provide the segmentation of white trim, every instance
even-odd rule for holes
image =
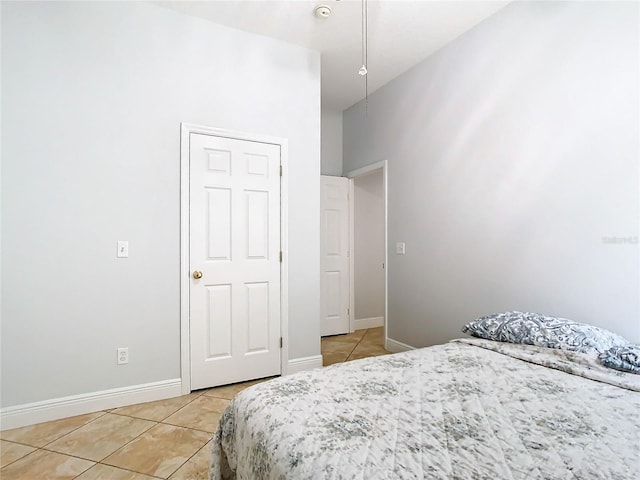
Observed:
[[[377,170],[381,169],[386,170],[387,166],[387,160],[381,160],[383,161],[376,162],[354,170],[347,172],[345,176],[348,178],[354,178],[364,176],[373,173]]]
[[[288,290],[288,219],[288,144],[287,140],[281,139],[281,163],[283,171],[281,178],[280,200],[281,204],[281,250],[283,253],[283,258],[281,264],[281,310],[280,308],[281,336],[283,339],[283,343],[281,351],[281,374],[288,370],[289,353],[288,330],[288,315],[289,311]]]
[[[353,332],[358,329],[355,318],[355,296],[354,287],[355,283],[354,276],[354,260],[355,256],[354,252],[355,246],[354,236],[355,228],[355,218],[354,214],[355,210],[354,205],[354,179],[349,177],[348,210],[349,208],[349,308],[349,331]]]
[[[286,139],[265,135],[247,133],[206,126],[187,123],[181,123],[180,168],[181,175],[180,206],[180,318],[182,394],[188,394],[191,390],[190,359],[189,294],[190,283],[189,258],[189,177],[190,173],[189,158],[189,142],[190,134],[194,133],[271,144],[280,146],[280,164],[282,168],[280,200],[281,204],[281,249],[283,253],[283,260],[280,267],[281,275],[281,312],[280,323],[283,346],[280,357],[280,369],[282,374],[287,365],[288,357],[288,224],[288,143]]]
[[[347,172],[345,176],[348,178],[353,179],[373,173],[382,168],[383,182],[384,214],[384,263],[385,267],[384,276],[384,329],[385,345],[389,339],[388,334],[389,315],[388,314],[388,161],[384,160]],[[355,256],[351,247],[351,263],[350,268],[352,273],[353,271],[353,260]],[[353,273],[349,280],[351,280],[350,289],[352,293],[354,289]],[[350,237],[353,238],[354,234],[353,229],[350,232]],[[355,309],[355,304],[352,304],[352,308]],[[353,222],[349,227],[353,228]],[[350,201],[353,203],[353,196]]]
[[[384,211],[384,237],[385,252],[384,259],[385,263],[384,284],[384,298],[385,304],[384,331],[385,345],[387,341],[389,329],[388,327],[389,323],[388,306],[388,270],[389,266],[388,257],[388,169],[387,160],[382,160],[383,178]]]
[[[285,374],[288,375],[307,370],[323,367],[323,359],[322,355],[314,355],[316,356],[303,357],[289,360]]]
[[[180,378],[167,380],[71,396],[26,404],[0,409],[0,430],[6,430],[88,413],[135,404],[180,396],[182,383]]]
[[[181,124],[180,165],[180,277],[180,329],[181,363],[182,394],[187,394],[191,392],[190,367],[190,342],[189,313],[189,233],[190,229],[189,218],[190,173],[189,152],[189,141],[191,128],[185,124]]]
[[[384,317],[369,317],[371,318],[356,319],[354,320],[355,330],[359,330],[371,328],[384,327]]]
[[[385,349],[393,353],[397,353],[412,350],[416,348],[409,345],[392,339],[387,337],[385,340]]]

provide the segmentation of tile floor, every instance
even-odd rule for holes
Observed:
[[[337,363],[374,356],[382,355],[391,353],[384,349],[384,334],[383,327],[374,328],[359,330],[349,334],[326,337],[323,337],[321,341],[321,350],[323,357],[323,365],[326,366]]]
[[[0,432],[0,480],[58,479],[97,480],[147,480],[154,479],[191,480],[206,479],[211,438],[221,414],[235,394],[260,380],[194,392],[184,396],[88,414],[6,431]],[[375,328],[322,339],[323,365],[390,353],[383,349],[383,328]]]

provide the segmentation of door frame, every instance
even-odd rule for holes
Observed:
[[[349,227],[350,273],[349,286],[350,284],[350,302],[352,310],[355,310],[354,279],[354,260],[355,256],[354,245],[354,205],[355,201],[354,188],[354,179],[371,174],[378,170],[382,170],[382,180],[384,211],[384,316],[384,330],[385,348],[387,348],[388,333],[388,194],[388,164],[387,160],[382,160],[348,172],[344,175],[350,179],[349,206]],[[350,314],[350,331],[354,331],[355,325],[355,315]]]
[[[199,134],[278,145],[280,146],[280,164],[282,168],[282,173],[280,179],[280,246],[283,256],[280,266],[280,334],[283,340],[280,356],[280,373],[284,374],[288,359],[288,187],[287,183],[288,149],[288,140],[273,136],[233,131],[220,128],[188,123],[181,123],[180,160],[180,344],[181,384],[182,394],[187,394],[191,392],[190,318],[190,266],[189,257],[190,223],[189,219],[190,201],[190,134]]]

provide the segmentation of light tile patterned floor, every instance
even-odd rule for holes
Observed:
[[[389,354],[384,348],[384,334],[383,327],[355,331],[351,334],[326,337],[322,338],[321,348],[323,356],[323,365],[326,366],[336,363],[375,356]]]
[[[148,480],[152,479],[195,480],[206,480],[209,458],[210,440],[221,414],[235,394],[260,380],[194,392],[184,396],[88,414],[7,431],[0,432],[0,480],[78,479],[83,480]],[[383,349],[383,329],[380,327],[322,339],[323,365],[390,353]]]

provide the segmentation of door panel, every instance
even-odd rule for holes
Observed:
[[[268,227],[269,217],[268,192],[263,192],[249,191],[245,192],[247,209],[247,242],[248,248],[247,257],[251,259],[258,259],[263,260],[268,258]]]
[[[220,260],[228,261],[231,257],[231,190],[218,188],[205,188],[207,199],[206,230],[206,234],[208,250],[207,260],[211,261]]]
[[[190,134],[190,272],[202,271],[202,278],[191,278],[190,295],[191,389],[197,389],[280,374],[280,147],[276,145],[200,134]]]
[[[205,320],[207,323],[207,332],[208,346],[206,359],[225,357],[231,357],[231,337],[232,327],[231,304],[231,284],[224,285],[206,286],[206,291],[208,304]]]
[[[269,344],[269,324],[268,320],[269,286],[267,282],[250,283],[245,285],[247,302],[248,322],[249,327],[247,340],[249,353],[264,352],[268,350]]]
[[[341,177],[321,176],[321,332],[322,336],[348,333],[350,329],[349,318],[349,215],[348,201],[349,179]]]

